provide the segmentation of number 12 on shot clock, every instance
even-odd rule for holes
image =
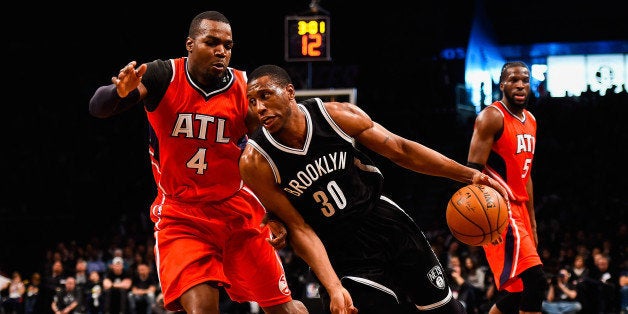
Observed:
[[[315,16],[286,16],[285,21],[285,60],[289,62],[292,61],[327,61],[331,60],[330,49],[330,20],[329,16],[317,15]]]

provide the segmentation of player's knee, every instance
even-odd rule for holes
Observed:
[[[309,312],[305,304],[298,300],[293,300],[292,302],[294,306],[295,314],[308,314]]]
[[[524,311],[536,312],[540,312],[542,303],[547,286],[547,281],[541,265],[539,265],[526,270],[521,276],[524,286],[524,290],[522,294],[521,307],[520,309]]]
[[[207,284],[199,284],[189,289],[183,293],[179,300],[186,313],[214,313],[219,314],[219,290],[214,287],[212,282]]]
[[[308,314],[308,311],[305,305],[300,301],[296,300],[292,300],[291,302],[284,303],[279,305],[267,307],[262,308],[265,314],[283,314],[287,313],[294,314]]]
[[[489,313],[490,314],[503,314],[499,308],[498,308],[496,304],[495,304],[490,308]]]

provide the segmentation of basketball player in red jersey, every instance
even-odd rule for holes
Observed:
[[[271,236],[268,227],[259,227],[266,212],[255,196],[243,185],[238,168],[238,160],[248,134],[258,126],[258,119],[249,109],[246,93],[246,73],[229,67],[233,44],[231,24],[224,15],[215,11],[207,11],[197,15],[191,22],[185,45],[187,56],[168,60],[157,60],[137,66],[134,60],[121,69],[110,85],[98,87],[90,102],[90,113],[96,117],[105,118],[124,112],[139,103],[143,103],[150,127],[149,152],[158,193],[149,211],[154,224],[155,250],[157,267],[166,310],[193,313],[219,313],[219,287],[224,286],[231,299],[239,302],[256,301],[266,313],[308,313],[303,303],[292,299],[280,260],[275,250],[266,240]],[[327,262],[340,313],[350,313],[351,299]]]
[[[500,87],[503,97],[482,110],[476,118],[468,155],[468,165],[482,171],[498,181],[507,189],[510,205],[509,224],[502,235],[503,242],[483,246],[490,267],[500,294],[489,313],[493,314],[508,313],[540,313],[546,284],[542,263],[537,251],[538,240],[536,230],[536,223],[533,202],[533,189],[531,170],[536,141],[536,119],[526,108],[530,92],[530,70],[524,62],[507,62],[502,68],[500,79]]]

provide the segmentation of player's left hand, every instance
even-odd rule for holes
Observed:
[[[287,230],[284,225],[280,221],[274,220],[268,220],[266,219],[262,222],[261,227],[268,226],[271,232],[272,236],[266,239],[273,247],[277,250],[283,249],[287,244]]]

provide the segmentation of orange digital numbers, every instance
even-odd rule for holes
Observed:
[[[287,16],[285,22],[285,57],[286,61],[326,61],[331,60],[330,51],[330,34],[329,30],[330,20],[328,16]]]
[[[301,51],[302,56],[318,57],[322,54],[320,50],[322,43],[322,35],[319,33],[315,34],[307,35],[302,35]]]

